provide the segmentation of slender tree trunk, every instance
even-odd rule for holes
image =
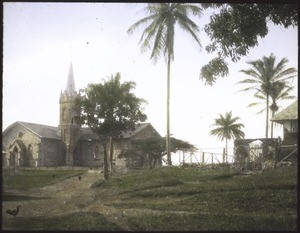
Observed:
[[[103,143],[104,160],[104,172],[103,170],[104,176],[104,180],[108,180],[108,158],[107,153],[106,142]]]
[[[226,144],[225,151],[225,162],[228,162],[228,157],[227,152],[228,146],[227,137],[225,140]]]
[[[113,172],[113,138],[111,137],[109,137],[109,146],[110,158],[109,156],[110,160],[110,171]]]
[[[171,157],[170,146],[170,73],[171,57],[169,52],[168,56],[167,67],[167,128],[166,143],[167,161],[168,165],[172,165]]]
[[[265,138],[268,138],[269,121],[269,96],[267,93],[266,98],[266,131]]]
[[[271,138],[273,138],[273,128],[274,124],[272,120],[271,125]],[[275,111],[272,111],[272,119],[275,114]]]

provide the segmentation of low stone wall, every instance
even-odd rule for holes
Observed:
[[[278,139],[270,139],[261,138],[257,139],[240,139],[234,141],[234,162],[233,166],[236,171],[240,171],[263,170],[269,168],[274,168],[279,156],[279,143]],[[262,142],[257,144],[257,147],[253,147],[253,141]]]

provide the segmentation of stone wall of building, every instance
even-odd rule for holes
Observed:
[[[8,160],[13,148],[11,148],[15,140],[21,140],[23,144],[24,144],[26,148],[26,153],[25,151],[24,155],[30,157],[30,162],[29,166],[37,166],[39,158],[39,147],[42,139],[21,125],[16,123],[6,135],[2,137],[2,143],[4,152],[5,150],[6,158],[6,165],[10,165],[9,164]]]
[[[117,157],[119,157],[119,154],[123,151],[124,151],[130,147],[130,141],[134,140],[142,139],[146,139],[156,137],[161,137],[154,128],[150,125],[149,125],[142,130],[138,132],[134,135],[130,137],[130,140],[128,139],[124,139],[117,142],[115,146],[115,150],[118,152]],[[119,167],[123,166],[123,167],[131,169],[144,168],[150,168],[149,159],[146,155],[142,155],[138,157],[136,157],[120,158],[118,159],[117,163]],[[162,166],[162,162],[163,161],[160,160],[156,161],[156,166]]]
[[[76,151],[74,152],[75,160],[74,158],[75,164],[75,166],[94,167],[103,167],[103,160],[104,156],[103,147],[101,143],[97,140],[82,140],[77,143],[77,144],[75,148]]]
[[[66,165],[65,151],[66,149],[64,143],[60,140],[55,139],[43,138],[40,145],[40,155],[41,155],[38,162],[38,166],[47,167],[63,166]]]

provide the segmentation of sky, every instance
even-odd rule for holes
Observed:
[[[76,90],[84,88],[90,83],[98,83],[118,72],[121,72],[121,81],[133,81],[137,84],[134,92],[137,97],[145,99],[148,103],[145,107],[148,120],[162,136],[166,136],[166,77],[167,71],[165,62],[162,58],[155,64],[150,59],[150,51],[141,53],[139,43],[143,28],[139,28],[132,36],[127,33],[128,28],[134,23],[146,15],[140,10],[146,5],[139,3],[32,3],[12,2],[3,4],[3,89],[2,130],[17,121],[22,121],[55,126],[59,125],[59,99],[61,91],[65,90],[70,62],[73,66]],[[175,34],[174,61],[171,65],[171,98],[170,102],[171,126],[171,133],[173,137],[190,142],[199,148],[220,148],[225,146],[225,142],[209,135],[214,120],[221,114],[231,111],[234,117],[240,117],[239,122],[245,125],[243,129],[246,138],[263,138],[265,134],[265,114],[257,114],[264,106],[248,108],[248,103],[257,102],[252,92],[237,92],[246,86],[235,83],[249,77],[238,71],[252,68],[245,62],[260,59],[273,53],[278,60],[286,57],[289,61],[286,67],[298,67],[298,27],[291,27],[287,29],[269,23],[269,33],[265,38],[259,39],[259,45],[251,50],[248,55],[236,63],[229,62],[229,75],[224,78],[219,78],[213,86],[206,85],[199,78],[200,68],[209,62],[215,56],[206,52],[204,48],[209,43],[209,39],[203,29],[204,25],[208,23],[212,10],[206,10],[200,18],[191,18],[197,23],[201,30],[199,36],[202,45],[202,49],[186,34],[177,28]],[[291,104],[293,100],[280,102],[280,110]],[[291,84],[297,86],[291,94],[297,95],[298,81],[296,77]],[[274,133],[275,137],[282,136],[282,130],[279,126]],[[229,147],[233,147],[233,141],[229,141]]]

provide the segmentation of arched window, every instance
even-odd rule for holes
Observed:
[[[61,114],[61,120],[63,123],[66,119],[66,107],[63,107]]]

